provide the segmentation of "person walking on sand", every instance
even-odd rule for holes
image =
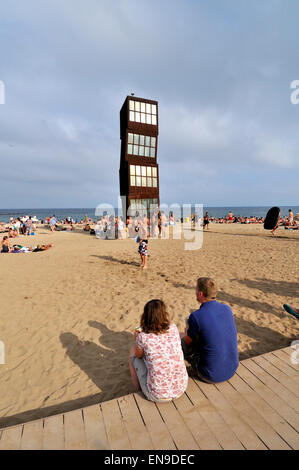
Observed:
[[[171,323],[164,302],[158,299],[150,300],[144,307],[144,310],[140,320],[140,328],[136,329],[134,334],[136,345],[130,349],[129,365],[132,381],[137,391],[141,390],[147,399],[154,402],[168,402],[180,397],[185,392],[188,382],[188,376],[186,368],[178,330],[175,324]]]
[[[53,215],[49,222],[50,228],[52,232],[54,232],[56,228],[57,221],[55,215]]]
[[[204,231],[206,227],[208,231],[209,229],[209,217],[208,212],[206,212],[203,219],[203,227]]]
[[[185,333],[181,341],[185,359],[191,364],[194,371],[199,378],[205,382],[210,383],[216,383],[225,381],[231,378],[235,373],[239,364],[237,332],[232,311],[229,306],[216,301],[217,288],[215,281],[210,278],[202,277],[197,280],[196,293],[196,299],[201,304],[200,308],[192,313],[187,320],[187,327]]]
[[[147,218],[145,217],[139,221],[138,228],[139,245],[138,250],[139,253],[141,258],[141,266],[143,269],[147,269],[148,253],[148,240],[147,235],[148,237]]]

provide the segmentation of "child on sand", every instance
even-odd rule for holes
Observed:
[[[130,371],[133,383],[137,391],[141,390],[147,399],[154,402],[161,402],[170,401],[179,397],[185,392],[188,382],[188,376],[184,360],[179,333],[175,324],[171,323],[164,302],[157,299],[148,302],[145,306],[140,322],[140,328],[136,329],[134,334],[136,342],[135,346],[131,348],[129,362]]]
[[[144,270],[145,269],[147,268],[148,252],[148,240],[146,239],[141,239],[140,241],[139,239],[139,244],[138,251],[140,255],[141,259],[141,266]]]
[[[137,240],[139,244],[138,251],[140,255],[141,259],[141,267],[144,269],[148,268],[147,267],[148,253],[147,225],[147,221],[145,217],[144,219],[139,221],[136,230],[138,232],[138,236]]]

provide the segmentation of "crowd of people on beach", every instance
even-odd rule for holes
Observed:
[[[8,233],[8,238],[15,238],[21,235],[34,235],[36,231],[36,225],[33,220],[31,216],[21,218],[19,217],[15,219],[11,218],[9,223],[7,224],[0,222],[0,233]]]

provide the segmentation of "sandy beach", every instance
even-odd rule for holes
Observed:
[[[5,345],[5,364],[0,365],[0,428],[115,398],[133,392],[128,365],[128,351],[133,342],[133,331],[139,320],[144,304],[152,298],[163,298],[174,323],[183,331],[185,317],[198,307],[195,296],[195,280],[201,276],[212,276],[219,285],[218,300],[231,306],[237,324],[240,360],[288,346],[298,335],[298,321],[284,311],[282,305],[288,303],[298,308],[299,304],[298,272],[299,258],[298,254],[299,232],[278,229],[275,238],[260,225],[210,224],[210,232],[205,232],[202,249],[194,251],[184,251],[184,240],[150,240],[148,270],[141,271],[135,240],[100,240],[84,232],[53,232],[41,227],[35,237],[21,237],[12,241],[27,245],[54,243],[54,247],[47,251],[37,253],[0,255],[0,339]]]

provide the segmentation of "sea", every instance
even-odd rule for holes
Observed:
[[[103,212],[96,211],[96,208],[22,208],[18,209],[0,209],[0,222],[8,223],[11,217],[15,218],[29,215],[43,221],[48,217],[55,215],[58,220],[63,220],[69,216],[76,221],[85,220],[86,216],[95,221]],[[265,217],[271,206],[255,206],[257,207],[238,206],[212,207],[203,205],[203,212],[208,211],[210,217],[221,218],[227,216],[230,210],[235,216],[249,217],[253,216],[258,217]],[[289,209],[291,208],[294,214],[299,213],[299,206],[280,206],[282,216],[288,216]],[[190,213],[198,212],[194,205],[191,205]],[[119,212],[115,209],[115,216]],[[176,216],[178,214],[174,211]]]

